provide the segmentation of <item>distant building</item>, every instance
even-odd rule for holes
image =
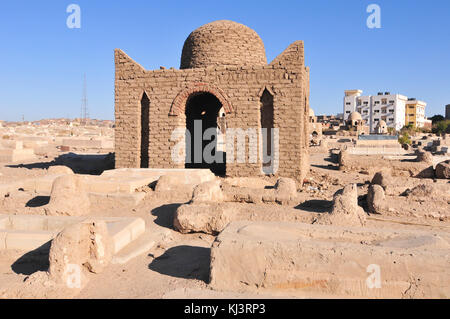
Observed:
[[[356,133],[356,135],[362,135],[369,134],[369,128],[366,124],[365,120],[363,120],[360,113],[356,111],[354,111],[349,115],[347,120],[345,129],[348,130],[357,132]]]
[[[447,106],[446,104],[445,113],[445,117],[446,119],[450,119],[450,104],[448,104]]]
[[[427,129],[431,129],[432,127],[432,120],[430,119],[426,119],[424,120],[424,124],[423,128]]]
[[[322,124],[322,128],[325,129],[329,129],[338,130],[340,127],[344,125],[342,118],[332,115],[319,115],[315,117],[317,122]]]
[[[316,117],[312,108],[309,108],[309,133],[312,139],[321,139],[322,137],[322,123],[320,123],[317,121],[317,117]]]
[[[372,134],[378,131],[380,121],[385,121],[387,128],[393,128],[399,131],[410,119],[419,127],[423,127],[425,120],[425,109],[426,103],[422,101],[418,101],[414,99],[409,99],[405,96],[400,94],[392,94],[389,92],[380,92],[374,96],[362,96],[362,90],[346,90],[343,103],[344,122],[352,112],[357,112],[361,114],[362,118],[368,125]],[[411,117],[407,117],[406,106],[407,104],[411,106]]]
[[[408,101],[406,102],[405,115],[405,124],[407,125],[411,125],[411,124],[417,127],[421,128],[425,126],[425,111],[426,103],[422,101],[419,101],[414,98],[408,98]]]
[[[382,120],[378,122],[376,127],[375,130],[376,134],[386,134],[388,133],[386,121]]]

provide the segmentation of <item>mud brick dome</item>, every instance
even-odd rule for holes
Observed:
[[[147,70],[119,49],[115,49],[115,168],[135,167],[148,168],[197,168],[210,169],[215,175],[236,177],[270,175],[294,178],[301,183],[309,170],[309,68],[304,65],[304,41],[295,41],[268,64],[263,42],[256,32],[243,24],[226,20],[207,23],[190,33],[183,46],[180,69],[175,68],[152,70]],[[222,134],[210,139],[204,136],[212,130]],[[212,161],[202,156],[210,150],[214,157]],[[196,129],[195,124],[200,122],[201,126]]]
[[[186,40],[183,46],[180,69],[197,68],[202,68],[210,66],[262,66],[267,64],[264,45],[262,40],[255,31],[242,24],[227,20],[221,20],[206,24],[193,31]]]

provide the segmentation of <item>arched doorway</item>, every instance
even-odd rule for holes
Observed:
[[[273,154],[274,131],[274,118],[273,97],[271,93],[266,89],[265,88],[260,99],[260,121],[262,144],[262,170],[264,174],[273,174],[273,164],[274,164],[273,160],[274,152]]]
[[[150,101],[146,93],[144,91],[141,101],[141,113],[140,111],[141,117],[141,134],[140,157],[140,168],[149,168],[149,118],[150,114],[149,113]]]
[[[218,136],[220,133],[218,127],[219,123],[223,130],[223,119],[217,119],[224,116],[224,112],[219,112],[222,108],[222,104],[217,97],[210,93],[206,92],[195,92],[187,99],[185,111],[186,117],[186,151],[185,168],[209,168],[215,175],[225,175],[226,169],[225,151],[218,148]]]

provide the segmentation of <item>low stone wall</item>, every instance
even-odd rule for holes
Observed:
[[[348,150],[344,152],[344,156],[341,155],[339,161],[339,169],[345,171],[365,171],[371,174],[373,174],[383,169],[390,169],[393,176],[417,177],[426,178],[434,178],[434,170],[431,163],[419,162],[411,160],[390,160],[383,156],[374,156],[376,155],[368,156],[348,154]]]
[[[20,161],[31,160],[35,158],[34,151],[32,148],[24,148],[24,144],[22,141],[10,140],[0,140],[0,162],[13,163]]]
[[[111,139],[75,139],[66,138],[62,140],[62,145],[67,147],[73,148],[100,149],[107,149],[114,148],[114,141]]]
[[[364,147],[390,147],[401,147],[401,145],[399,144],[397,139],[393,140],[383,140],[385,139],[379,140],[368,140],[358,139],[357,141],[356,139],[356,144],[359,148],[359,146]]]
[[[405,150],[399,146],[391,147],[363,147],[357,146],[359,147],[349,148],[347,150],[350,154],[357,155],[400,155],[408,153]]]

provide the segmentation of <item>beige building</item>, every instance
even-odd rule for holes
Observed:
[[[310,108],[309,111],[309,130],[310,138],[315,139],[321,139],[322,137],[322,123],[317,122],[317,117],[316,117],[312,108]]]
[[[427,104],[425,102],[417,100],[414,98],[408,98],[408,99],[405,106],[405,125],[413,125],[416,127],[420,128],[425,127],[426,118],[425,117],[425,108]]]
[[[116,167],[189,168],[209,168],[218,174],[232,176],[245,176],[270,174],[293,177],[301,181],[308,169],[309,68],[305,66],[303,41],[295,41],[271,62],[267,63],[263,41],[255,31],[239,23],[224,20],[206,24],[193,31],[186,39],[182,51],[180,69],[146,70],[117,48],[115,52],[115,126]],[[248,133],[257,131],[256,140],[250,136],[229,145],[230,129]],[[219,139],[206,135],[215,131],[226,132],[227,143],[225,149],[220,149],[213,143]],[[209,151],[214,157],[214,162],[208,162],[201,155]],[[264,138],[264,130],[271,132]],[[201,123],[198,130],[195,123]],[[265,158],[259,154],[268,154]],[[200,151],[200,158],[195,158]]]
[[[366,121],[364,120],[359,112],[353,111],[347,118],[344,128],[349,131],[353,132],[352,135],[365,135],[370,133],[369,126],[366,125]]]

